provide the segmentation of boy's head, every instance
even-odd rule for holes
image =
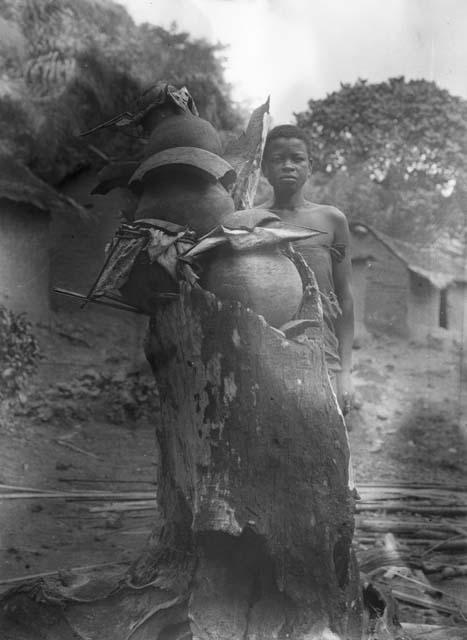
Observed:
[[[275,191],[280,191],[293,193],[301,189],[309,177],[311,169],[308,142],[305,132],[301,129],[292,125],[281,125],[274,128],[268,133],[263,154],[262,165],[263,172]]]

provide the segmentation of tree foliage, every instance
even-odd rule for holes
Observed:
[[[219,128],[230,129],[237,123],[237,116],[230,98],[229,88],[224,79],[220,47],[201,40],[192,40],[188,34],[149,25],[136,26],[123,7],[110,1],[91,0],[0,0],[0,146],[3,154],[13,154],[49,182],[57,183],[89,160],[88,140],[79,140],[78,132],[131,107],[143,88],[160,80],[167,80],[174,84],[187,84],[198,105],[201,115],[208,118]],[[126,152],[138,142],[134,139],[117,140],[105,132],[92,141],[103,145],[108,153],[118,155],[118,148],[123,146]]]
[[[433,83],[423,80],[406,81],[402,76],[374,85],[360,79],[355,85],[346,84],[322,100],[310,100],[307,111],[295,115],[298,125],[306,129],[310,138],[315,171],[314,185],[318,195],[344,208],[351,218],[359,218],[376,225],[393,235],[405,236],[409,233],[419,237],[431,238],[447,228],[450,233],[460,233],[464,226],[465,194],[467,182],[467,101],[453,96]]]
[[[207,119],[216,127],[223,130],[230,130],[239,124],[239,116],[232,103],[230,96],[230,88],[224,79],[223,58],[221,54],[224,48],[220,43],[213,45],[202,39],[193,40],[188,33],[178,31],[175,25],[168,31],[158,26],[143,23],[138,30],[138,42],[132,53],[134,70],[136,74],[146,85],[154,82],[154,69],[158,70],[159,79],[170,79],[171,83],[179,86],[187,85],[195,101],[201,116]]]

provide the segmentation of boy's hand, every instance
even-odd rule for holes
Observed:
[[[350,371],[342,371],[337,373],[336,379],[337,399],[344,416],[351,410],[353,402],[353,386]]]

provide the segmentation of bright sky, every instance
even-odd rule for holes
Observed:
[[[305,110],[309,98],[320,98],[339,87],[340,82],[355,82],[359,77],[374,82],[397,76],[433,80],[456,95],[467,96],[467,2],[462,0],[117,0],[126,7],[137,23],[146,21],[165,27],[176,21],[180,29],[213,42],[219,41],[227,45],[226,79],[232,84],[234,99],[255,107],[271,94],[271,112],[275,123],[293,122],[293,111]]]

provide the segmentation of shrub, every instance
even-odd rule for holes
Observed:
[[[32,331],[32,327],[23,314],[16,314],[0,304],[0,401],[15,396],[24,386],[28,378],[36,369],[40,353],[38,343]]]

